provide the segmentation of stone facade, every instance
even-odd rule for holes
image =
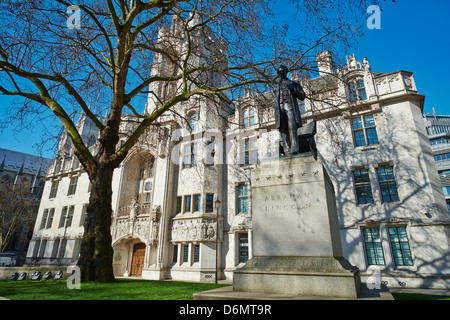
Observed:
[[[169,279],[196,281],[214,281],[217,260],[220,279],[231,279],[236,268],[241,266],[253,256],[253,239],[252,216],[257,214],[251,192],[251,174],[254,169],[277,156],[279,134],[274,128],[271,92],[257,95],[247,91],[236,101],[196,98],[177,106],[177,112],[163,115],[159,128],[151,128],[115,172],[113,180],[113,198],[114,220],[112,228],[115,275],[136,275],[149,279]],[[367,58],[360,62],[350,55],[346,65],[316,78],[304,80],[302,84],[309,98],[300,106],[304,123],[317,119],[316,139],[319,159],[324,165],[334,186],[344,258],[360,269],[363,280],[378,271],[387,286],[448,286],[450,270],[449,253],[449,217],[422,117],[424,97],[418,93],[412,73],[404,71],[385,73],[372,72]],[[56,163],[49,169],[33,237],[28,253],[29,264],[46,265],[75,263],[83,228],[84,209],[89,200],[89,181],[70,149],[70,142],[62,139]],[[79,121],[80,131],[87,141],[96,134],[85,118]],[[157,55],[153,72],[161,74],[168,65]],[[224,53],[225,48],[211,35],[208,42],[219,44],[213,47],[216,56]],[[150,95],[145,109],[150,112],[157,106],[158,100]],[[154,85],[150,92],[166,95],[171,93]],[[47,222],[51,208],[54,212],[52,224]],[[159,37],[163,37],[171,31],[163,29]]]

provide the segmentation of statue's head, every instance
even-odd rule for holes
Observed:
[[[280,65],[277,70],[277,74],[282,78],[286,78],[286,76],[288,72],[288,68],[284,65]]]

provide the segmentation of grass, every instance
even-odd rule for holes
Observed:
[[[207,283],[195,283],[168,281],[158,281],[127,279],[119,279],[114,283],[81,283],[81,290],[74,289],[70,290],[67,288],[65,280],[52,280],[40,281],[18,281],[10,280],[0,281],[0,296],[4,297],[11,300],[192,300],[194,293],[225,286],[226,285]]]
[[[200,283],[196,283],[169,281],[159,281],[128,279],[119,279],[114,283],[82,283],[80,291],[75,289],[70,290],[67,288],[65,280],[52,280],[28,281],[30,280],[18,281],[10,280],[0,281],[0,296],[4,297],[11,300],[192,300],[194,293],[213,289],[225,286],[224,284]],[[450,296],[427,295],[419,294],[399,293],[393,292],[392,294],[395,300],[450,300]]]

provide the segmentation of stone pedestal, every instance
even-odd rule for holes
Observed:
[[[299,156],[266,163],[252,171],[253,258],[241,268],[235,270],[233,278],[233,290],[245,292],[357,298],[360,287],[360,278],[359,269],[351,265],[343,256],[334,189],[322,162],[314,160],[312,156]]]

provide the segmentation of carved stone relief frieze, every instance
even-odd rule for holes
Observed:
[[[216,237],[216,221],[213,219],[204,219],[200,218],[198,219],[172,220],[169,227],[170,229],[170,241],[215,241]],[[222,238],[222,221],[219,220],[219,240],[223,239]]]
[[[149,237],[153,237],[154,241],[156,241],[158,232],[157,231],[150,230],[150,220],[147,216],[142,218],[137,218],[133,220],[129,219],[118,219],[116,223],[115,229],[113,233],[115,240],[126,235],[134,235],[144,239],[148,239]],[[153,224],[157,229],[159,226],[159,221]]]
[[[149,236],[150,220],[147,218],[139,218],[135,220],[133,226],[133,230],[132,234],[137,235],[138,235],[143,238],[147,238]]]
[[[130,225],[128,219],[118,219],[116,223],[114,235],[114,238],[117,239],[121,237],[122,236],[129,234]]]

